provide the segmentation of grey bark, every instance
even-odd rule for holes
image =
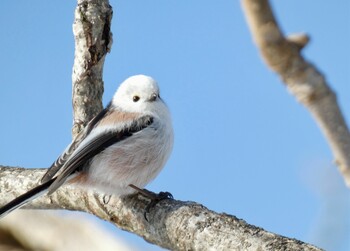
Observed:
[[[285,37],[280,29],[269,4],[268,0],[242,0],[242,5],[254,40],[259,49],[262,56],[267,65],[280,76],[282,80],[286,85],[288,89],[296,98],[300,102],[308,109],[321,129],[331,147],[336,163],[348,187],[350,187],[350,134],[344,118],[337,102],[335,93],[329,86],[325,78],[315,66],[305,60],[301,53],[301,49],[307,44],[308,40],[307,36],[301,35]]]
[[[72,96],[74,124],[72,130],[73,138],[77,135],[95,115],[102,110],[103,80],[102,81],[103,67],[106,54],[110,51],[112,44],[112,34],[110,30],[112,15],[112,8],[109,4],[109,0],[78,0],[78,4],[75,11],[75,18],[73,26],[73,31],[75,38],[75,54],[72,79],[73,85]]]
[[[148,222],[144,217],[144,211],[149,201],[141,195],[122,198],[94,193],[82,189],[69,186],[63,186],[50,196],[44,196],[26,205],[26,209],[63,209],[87,212],[112,223],[122,229],[137,234],[149,242],[171,250],[314,250],[321,250],[309,244],[268,232],[261,228],[253,226],[234,216],[223,213],[216,213],[197,203],[188,201],[168,200],[162,201],[153,208],[148,215]],[[0,166],[0,205],[2,205],[33,187],[38,183],[45,170],[41,169],[28,169]]]

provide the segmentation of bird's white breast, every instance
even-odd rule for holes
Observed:
[[[86,171],[85,177],[80,184],[92,187],[96,190],[109,194],[121,195],[125,195],[136,192],[128,184],[132,184],[138,187],[142,188],[156,177],[165,164],[171,152],[173,144],[173,133],[171,123],[168,118],[164,119],[155,118],[152,125],[109,147],[92,159]]]

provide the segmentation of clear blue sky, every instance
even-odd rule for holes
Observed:
[[[172,156],[164,170],[148,188],[155,191],[168,190],[178,199],[196,201],[215,211],[229,213],[270,231],[316,244],[329,250],[350,250],[350,213],[349,192],[344,186],[333,164],[333,158],[326,141],[308,112],[288,92],[277,76],[264,65],[252,40],[240,6],[240,1],[174,1],[155,0],[151,1],[111,1],[114,11],[112,29],[114,41],[111,53],[106,58],[104,74],[105,87],[104,104],[108,102],[121,81],[131,75],[143,73],[158,79],[162,94],[172,112],[175,131],[175,146]],[[72,111],[71,106],[71,76],[74,53],[72,29],[75,1],[36,1],[0,1],[0,16],[0,70],[0,100],[1,126],[0,163],[4,165],[30,167],[48,167],[71,140]],[[303,54],[322,71],[335,91],[346,118],[350,118],[350,17],[350,2],[345,0],[331,1],[274,0],[273,7],[285,33],[306,32],[311,36],[311,41]],[[111,231],[117,232],[144,250],[158,250],[139,238],[110,227]]]

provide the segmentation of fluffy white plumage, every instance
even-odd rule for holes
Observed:
[[[124,127],[130,127],[133,122],[144,116],[149,116],[153,118],[153,122],[150,126],[143,129],[118,143],[112,145],[92,159],[89,166],[86,169],[87,177],[81,181],[76,180],[75,183],[84,185],[109,194],[126,195],[136,191],[129,187],[129,183],[142,188],[155,178],[165,164],[171,152],[173,144],[173,130],[169,110],[159,96],[159,89],[157,84],[152,78],[142,75],[138,75],[129,78],[122,83],[113,97],[111,106],[122,119],[110,120],[92,130],[90,134],[82,143],[77,150],[87,144],[93,139],[111,130],[120,130]],[[136,96],[140,99],[136,102],[133,100]],[[109,114],[112,118],[113,113]]]
[[[170,155],[173,145],[173,130],[169,110],[160,97],[157,82],[150,77],[142,75],[136,75],[125,80],[117,90],[110,104],[89,123],[52,165],[44,176],[41,184],[0,208],[0,216],[3,216],[46,192],[51,194],[62,185],[66,183],[82,186],[108,194],[123,196],[136,192],[130,185],[142,188],[157,176],[165,164]]]

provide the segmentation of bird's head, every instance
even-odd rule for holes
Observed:
[[[112,101],[112,105],[127,112],[134,112],[138,113],[151,112],[155,111],[161,107],[158,106],[165,106],[159,95],[159,88],[157,82],[152,78],[148,76],[142,75],[135,75],[125,80],[120,86],[114,96]]]

